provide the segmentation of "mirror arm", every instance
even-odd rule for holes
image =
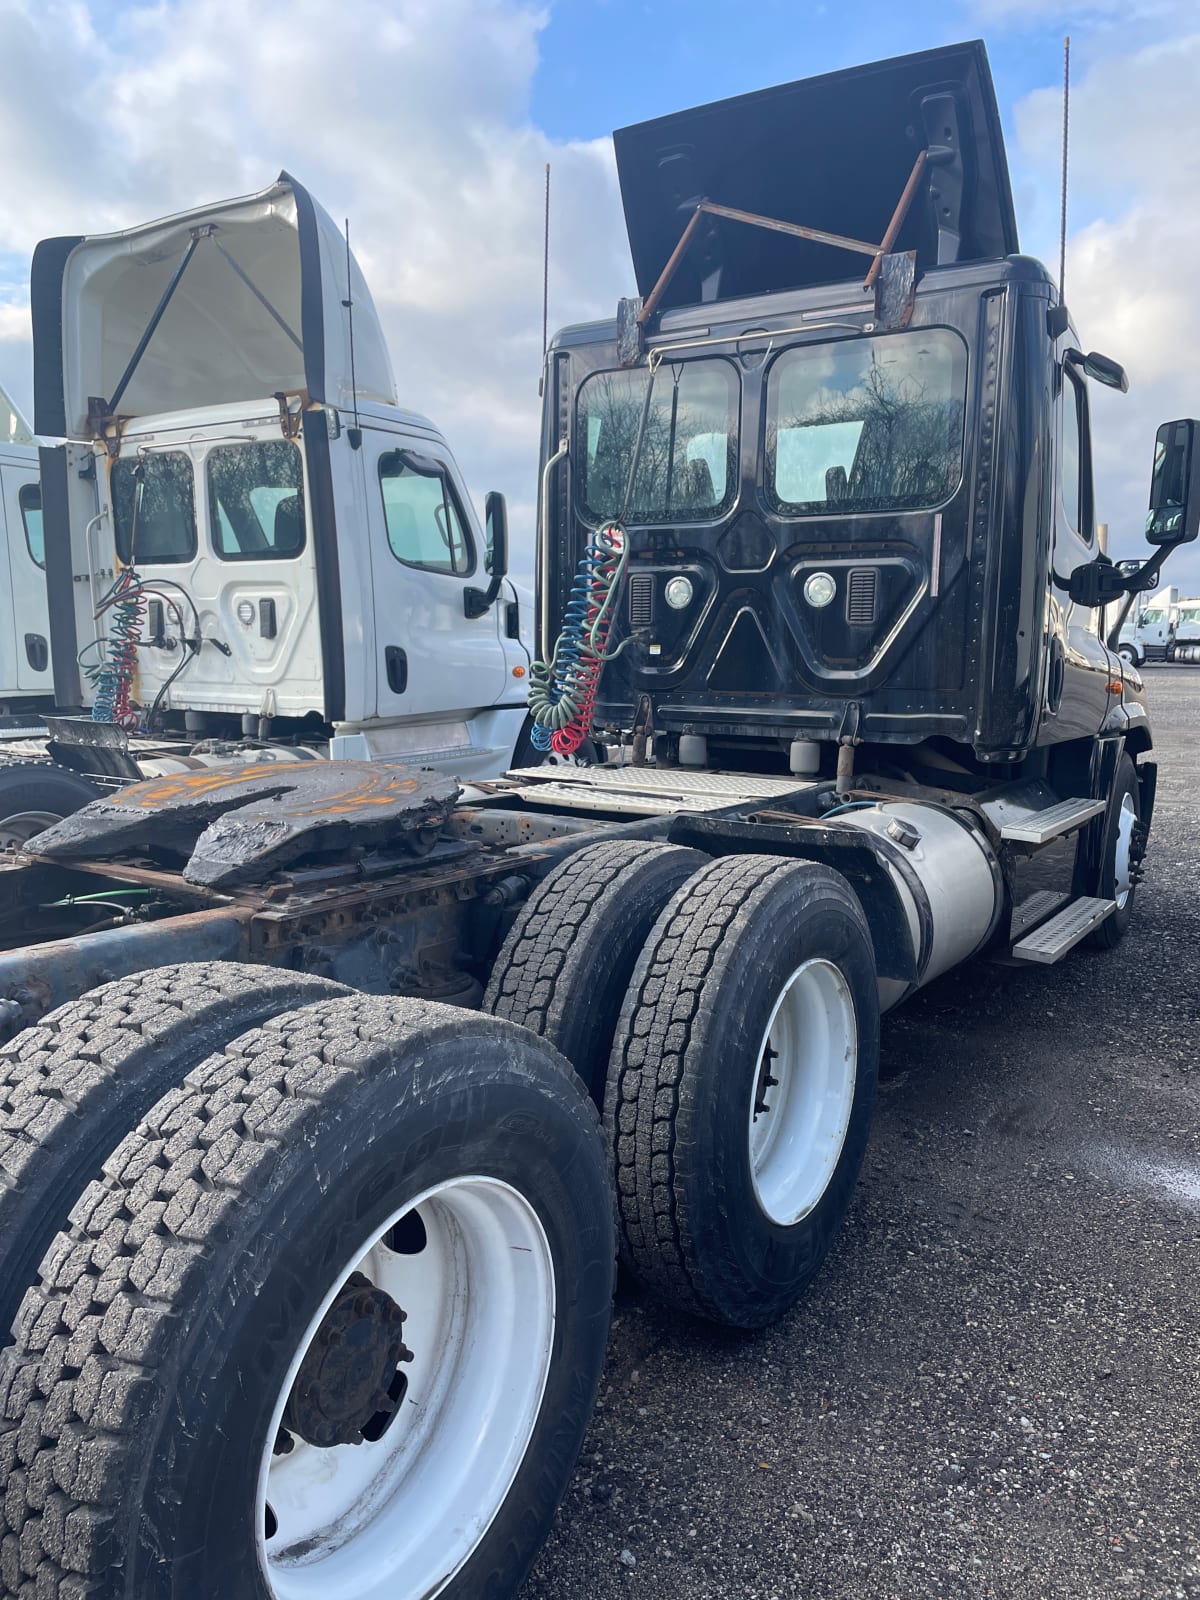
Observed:
[[[469,585],[464,592],[464,611],[466,619],[476,619],[484,615],[494,603],[499,593],[505,574],[493,575],[486,590]]]
[[[1090,609],[1099,609],[1123,597],[1128,597],[1115,627],[1110,631],[1107,641],[1112,648],[1136,595],[1154,590],[1157,586],[1162,565],[1171,547],[1163,547],[1158,550],[1133,573],[1123,574],[1109,561],[1094,561],[1075,569],[1068,578],[1067,589],[1071,600]]]

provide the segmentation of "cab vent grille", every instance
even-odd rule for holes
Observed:
[[[651,575],[637,574],[629,578],[629,621],[632,628],[642,628],[653,624],[655,607],[655,580]]]
[[[877,612],[877,571],[873,568],[860,568],[850,570],[847,595],[847,620],[850,625],[861,626],[874,624]]]

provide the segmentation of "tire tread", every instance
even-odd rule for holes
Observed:
[[[195,1311],[209,1258],[244,1233],[246,1210],[266,1190],[282,1157],[316,1134],[317,1123],[356,1094],[401,1031],[421,1030],[426,1041],[462,1033],[463,1013],[428,1001],[361,996],[317,1002],[275,1017],[214,1053],[164,1096],[119,1144],[72,1211],[70,1227],[56,1237],[43,1259],[40,1283],[27,1292],[17,1319],[17,1343],[0,1353],[0,1466],[9,1486],[0,1516],[0,1579],[7,1594],[81,1597],[114,1593],[101,1579],[109,1567],[126,1559],[114,1513],[136,1472],[156,1407],[162,1403],[172,1330]],[[489,1028],[508,1031],[512,1025],[486,1018]]]

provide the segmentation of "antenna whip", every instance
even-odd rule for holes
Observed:
[[[544,258],[543,265],[543,358],[548,346],[548,289],[549,255],[550,197],[551,165],[547,162],[545,170]]]
[[[1067,296],[1067,133],[1070,125],[1070,34],[1062,42],[1062,211],[1059,224],[1058,263],[1058,297],[1060,306],[1066,306]]]
[[[358,449],[361,444],[361,431],[359,420],[354,341],[352,283],[351,271],[352,259],[350,241],[349,221],[347,217],[345,224],[347,281],[347,298],[342,302],[348,313],[350,370],[354,419],[354,433],[351,439],[352,448]]]

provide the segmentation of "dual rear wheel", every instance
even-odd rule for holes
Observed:
[[[615,1170],[622,1257],[640,1281],[678,1308],[733,1326],[756,1327],[778,1318],[801,1293],[824,1259],[853,1190],[869,1131],[878,1066],[879,1015],[873,947],[861,906],[843,877],[822,865],[754,855],[710,860],[673,845],[627,842],[584,847],[545,880],[520,913],[493,970],[485,1005],[542,1034],[572,1059],[602,1105]]]
[[[864,917],[844,879],[821,867],[754,856],[718,861],[672,846],[624,841],[581,850],[541,886],[520,916],[493,973],[488,1016],[421,1002],[345,996],[321,980],[245,967],[168,968],[114,984],[54,1013],[0,1054],[0,1239],[12,1339],[0,1355],[0,1587],[13,1596],[76,1592],[107,1600],[226,1594],[261,1600],[395,1600],[514,1593],[544,1538],[583,1439],[603,1366],[614,1274],[614,1170],[621,1251],[633,1271],[676,1306],[740,1327],[778,1317],[817,1270],[850,1196],[869,1125],[879,1039],[872,954]]]
[[[191,1017],[209,1052],[181,1078],[146,1042],[155,1030],[183,1069],[189,1047],[162,993],[114,996],[114,986],[49,1018],[9,1075],[54,1079],[19,1130],[43,1155],[25,1171],[55,1209],[71,1180],[82,1190],[69,1215],[48,1217],[39,1279],[25,1291],[0,1366],[0,1591],[13,1596],[84,1594],[103,1600],[222,1595],[268,1600],[407,1600],[514,1593],[537,1552],[569,1478],[595,1398],[607,1339],[615,1259],[611,1172],[596,1110],[564,1060],[531,1033],[489,1016],[417,1001],[282,995],[260,1001],[260,1024],[242,1032],[209,994]],[[82,1084],[75,1151],[48,1108],[74,1103],[64,1071],[74,1047]],[[123,1106],[129,1131],[106,1157],[104,1093]],[[312,982],[256,969],[207,970],[212,981]],[[111,1049],[124,1068],[93,1089],[88,1071]],[[175,988],[197,992],[196,974],[178,970]],[[57,1034],[63,1063],[46,1054]]]

